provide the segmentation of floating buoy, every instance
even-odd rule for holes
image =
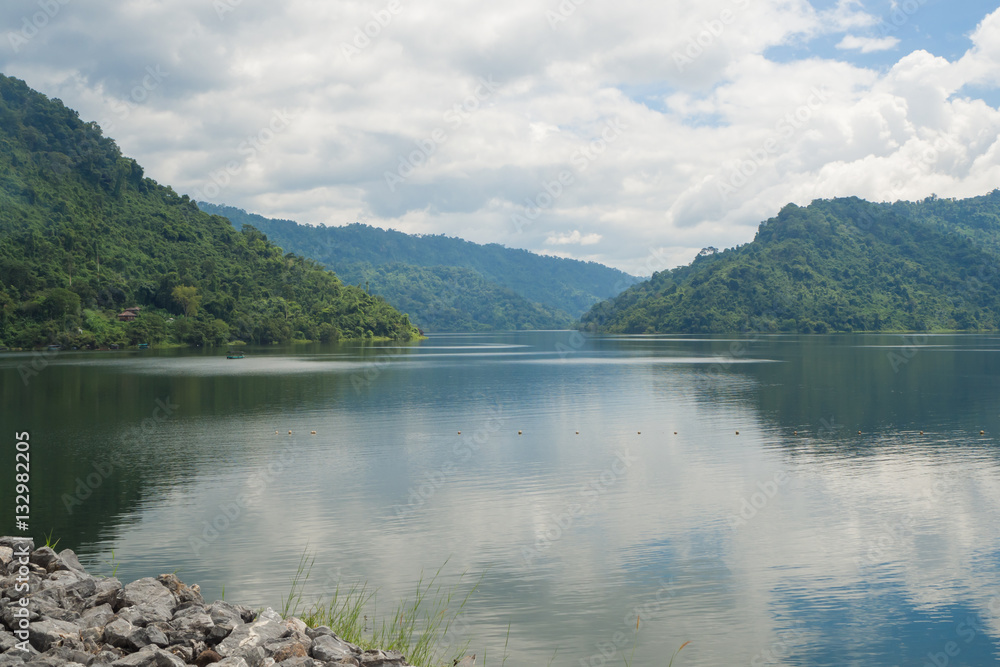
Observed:
[[[984,435],[986,431],[982,430],[980,431],[980,435]]]
[[[924,435],[924,432],[922,431],[919,432],[920,435]]]
[[[793,435],[797,435],[797,431],[795,431],[794,430]]]
[[[641,431],[640,431],[638,432],[636,433],[640,435],[641,435]]]
[[[275,434],[279,434],[279,430],[278,432],[276,429]]]
[[[461,435],[461,431],[458,431],[457,434],[460,435]]]
[[[518,432],[518,435],[522,435],[522,431],[520,429]]]
[[[314,429],[312,432],[311,430],[311,435],[316,435],[317,433]]]
[[[734,434],[739,435],[739,431],[738,430],[734,432],[736,433]]]
[[[579,431],[576,431],[576,435],[579,435]]]
[[[678,434],[677,431],[674,431],[673,434],[676,435]]]
[[[859,430],[858,433],[859,435],[862,434],[862,431]]]
[[[288,432],[289,436],[290,434],[291,436],[292,432],[290,429]]]

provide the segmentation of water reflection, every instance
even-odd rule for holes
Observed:
[[[24,387],[16,355],[0,355],[4,431],[31,429],[35,452],[50,452],[33,467],[34,521],[101,571],[113,547],[124,579],[175,570],[207,592],[255,605],[279,602],[304,548],[316,553],[316,594],[337,581],[380,584],[379,608],[388,608],[447,560],[445,580],[456,583],[464,570],[484,577],[465,615],[472,644],[500,656],[509,622],[511,664],[554,664],[618,662],[631,651],[636,613],[643,617],[634,664],[659,664],[687,639],[682,664],[883,665],[922,664],[956,642],[951,664],[993,664],[997,654],[1000,562],[995,516],[1000,504],[997,463],[999,342],[995,336],[937,336],[921,347],[898,336],[791,336],[750,338],[590,337],[567,332],[437,336],[416,346],[380,345],[251,350],[240,362],[189,352],[107,355],[63,353]],[[115,471],[81,493],[77,483],[110,460]],[[231,503],[242,496],[254,499],[235,511]]]

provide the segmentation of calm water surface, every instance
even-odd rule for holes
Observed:
[[[1000,449],[1000,336],[941,336],[591,337],[566,331],[484,335],[439,335],[421,343],[250,349],[245,360],[227,360],[217,352],[61,352],[25,384],[18,368],[30,355],[0,354],[3,450],[12,461],[14,431],[30,430],[32,447],[32,530],[37,538],[51,531],[96,573],[111,573],[113,558],[123,581],[175,571],[206,594],[252,605],[280,605],[304,549],[316,557],[308,593],[314,597],[361,581],[379,587],[378,610],[388,611],[443,565],[440,581],[462,593],[480,581],[451,638],[500,665],[509,624],[508,665],[620,664],[632,651],[636,615],[642,615],[633,665],[662,664],[686,640],[679,665],[925,665],[987,665],[1000,659]],[[4,482],[0,495],[10,509],[13,490]],[[12,517],[3,516],[0,531],[13,532]]]

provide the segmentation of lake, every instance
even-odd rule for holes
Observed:
[[[30,353],[0,353],[3,449],[13,469],[13,433],[29,430],[32,456],[31,533],[77,551],[92,573],[116,574],[123,581],[177,570],[181,580],[201,585],[206,598],[280,607],[303,552],[316,559],[306,589],[309,599],[364,581],[379,590],[373,616],[389,611],[440,569],[438,582],[462,596],[478,583],[449,639],[499,666],[506,648],[509,665],[620,665],[635,649],[634,665],[663,664],[687,640],[674,665],[984,665],[1000,660],[1000,337],[995,335],[675,336],[594,336],[573,332],[434,335],[418,343],[248,348],[245,360],[227,360],[223,351],[54,352],[26,374]],[[13,506],[12,484],[3,483],[3,507]],[[13,516],[3,516],[2,532],[13,533]]]

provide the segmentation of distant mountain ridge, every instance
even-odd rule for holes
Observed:
[[[789,203],[777,216],[762,223],[753,242],[720,252],[705,251],[690,265],[654,274],[652,278],[591,309],[581,320],[591,330],[624,333],[720,333],[746,331],[813,332],[854,331],[1000,330],[1000,189],[987,195],[963,200],[929,198],[920,202],[870,203],[855,197],[816,201],[804,208]]]
[[[281,247],[319,261],[349,283],[363,285],[409,314],[413,321],[428,331],[463,331],[564,328],[572,325],[588,308],[638,282],[639,278],[597,263],[551,257],[494,244],[482,245],[445,235],[412,235],[356,223],[340,227],[303,225],[287,220],[270,219],[232,207],[199,202],[201,210],[229,218],[235,226],[252,225]]]

